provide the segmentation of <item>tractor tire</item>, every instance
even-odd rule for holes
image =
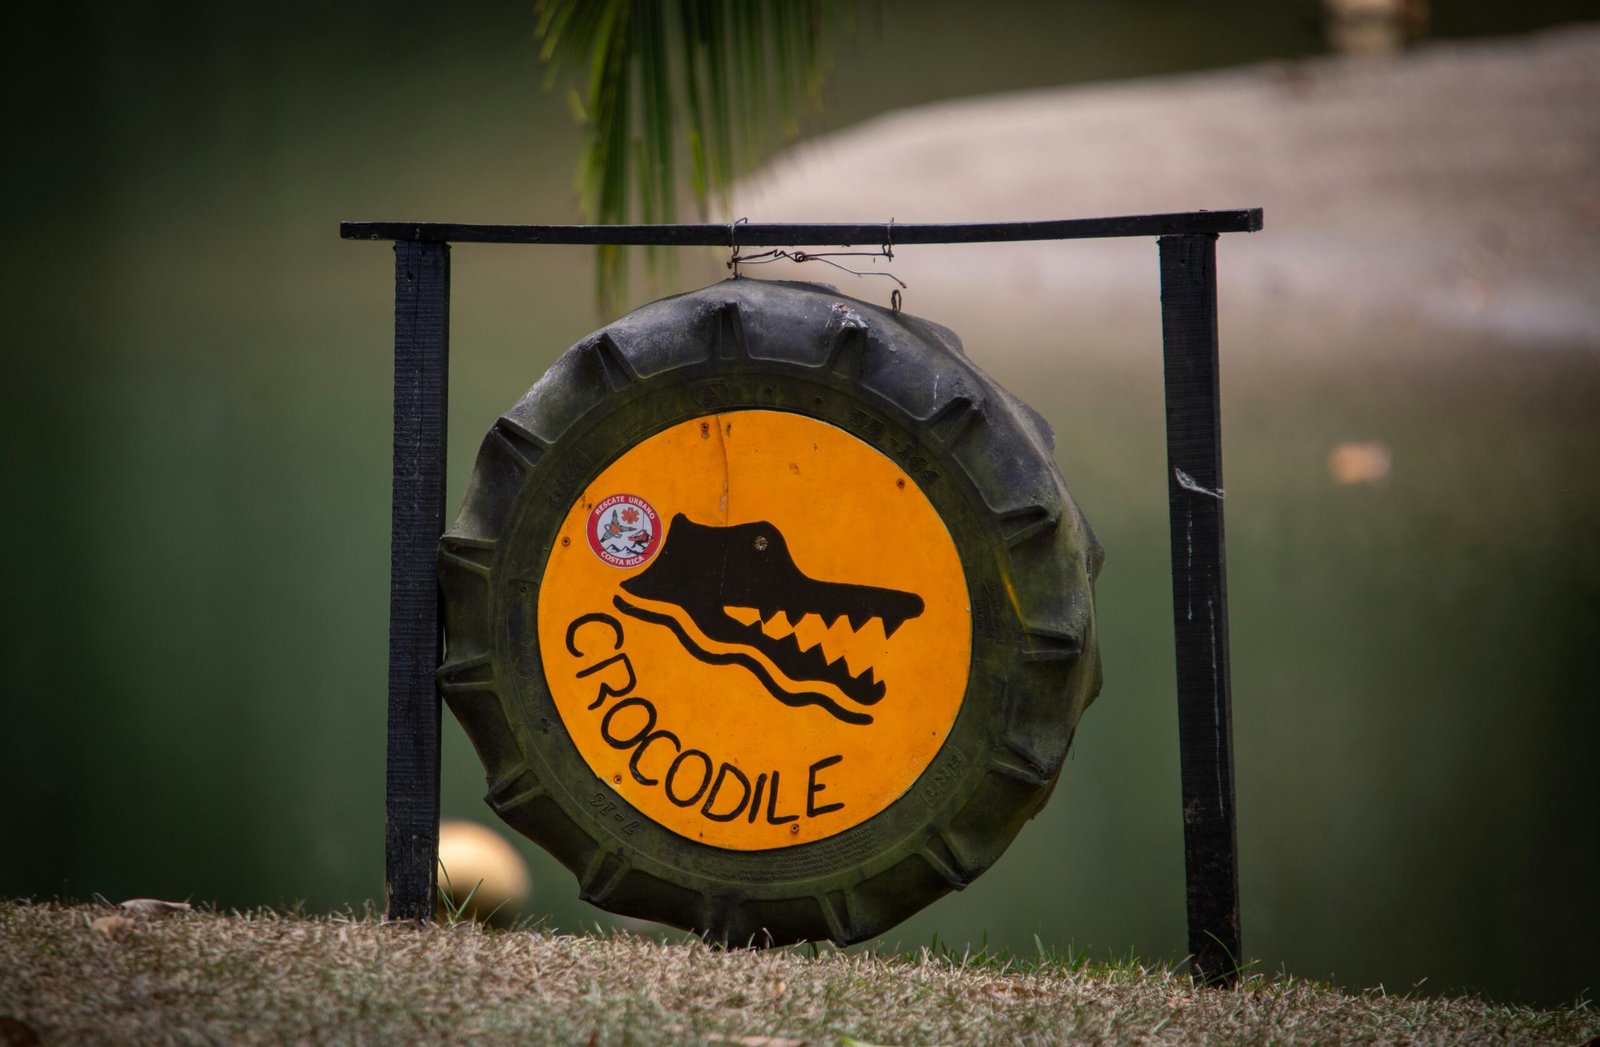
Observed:
[[[1053,462],[1053,436],[1042,418],[972,365],[952,331],[808,284],[736,279],[644,306],[574,345],[486,434],[459,515],[439,546],[447,649],[438,685],[486,767],[489,806],[575,873],[584,899],[618,914],[670,924],[736,947],[829,939],[843,946],[873,937],[989,868],[1052,792],[1081,714],[1101,688],[1092,587],[1103,555]]]

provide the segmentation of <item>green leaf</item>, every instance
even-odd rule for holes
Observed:
[[[670,223],[677,221],[680,153],[687,156],[689,190],[703,218],[715,197],[725,206],[735,177],[757,165],[762,154],[798,132],[802,101],[816,105],[827,60],[828,0],[540,0],[535,21],[541,56],[553,76],[565,60],[584,65],[584,90],[569,89],[566,103],[585,135],[576,181],[584,219],[597,224]],[[597,258],[597,296],[604,309],[623,291],[626,265],[622,250],[602,247]],[[671,253],[651,254],[651,272]]]

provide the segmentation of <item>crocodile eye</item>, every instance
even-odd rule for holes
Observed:
[[[768,540],[766,536],[763,535],[755,537],[754,541],[754,545],[757,550],[764,551],[768,546]]]

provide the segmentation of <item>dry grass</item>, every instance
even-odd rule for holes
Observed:
[[[1583,1043],[1600,1032],[1600,1014],[1588,1006],[1552,1011],[1500,1006],[1469,998],[1398,997],[1375,991],[1354,995],[1292,977],[1252,978],[1235,990],[1197,989],[1186,976],[1135,965],[1112,967],[1046,960],[1017,965],[988,957],[962,962],[926,952],[911,958],[803,950],[727,952],[630,936],[570,937],[531,931],[487,931],[470,924],[420,929],[359,917],[309,918],[272,913],[125,915],[100,907],[0,903],[0,1043],[28,1042],[31,1029],[46,1043],[242,1043],[463,1041],[571,1044],[741,1044],[751,1047],[851,1044],[1192,1043]]]

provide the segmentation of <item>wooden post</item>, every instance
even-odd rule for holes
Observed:
[[[439,818],[440,700],[435,677],[442,650],[436,551],[444,528],[449,308],[449,244],[400,240],[395,244],[396,292],[393,477],[386,798],[386,886],[388,919],[430,920],[434,912]]]
[[[1194,972],[1210,984],[1233,984],[1241,961],[1224,532],[1220,429],[1220,398],[1215,253],[1215,233],[1159,237],[1171,541],[1189,945]]]

